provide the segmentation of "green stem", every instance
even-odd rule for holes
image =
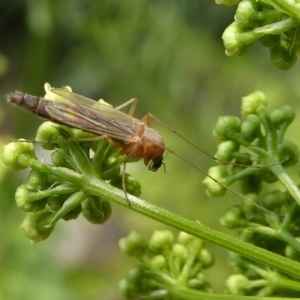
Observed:
[[[239,300],[282,300],[285,298],[279,297],[261,297],[253,296],[231,295],[211,293],[190,289],[182,285],[178,285],[178,282],[173,280],[165,274],[153,272],[150,271],[148,277],[153,278],[164,286],[166,286],[169,293],[177,299],[194,300],[232,300],[230,299]],[[300,298],[287,298],[290,300],[295,300]]]
[[[273,164],[273,162],[270,162],[270,164],[272,164],[269,168],[273,173],[280,181],[282,183],[289,193],[298,204],[299,206],[300,204],[300,191],[298,187],[295,184],[284,170],[281,164]]]
[[[153,219],[205,240],[209,241],[248,258],[275,268],[283,272],[300,278],[300,264],[296,262],[276,254],[260,248],[228,235],[212,229],[198,222],[190,220],[128,194],[127,200],[124,193],[121,189],[116,188],[94,176],[92,174],[84,176],[66,168],[60,168],[44,164],[33,158],[29,158],[25,154],[23,158],[19,157],[27,166],[39,171],[51,173],[60,178],[78,185],[87,195],[95,195],[116,203],[134,211],[138,212]],[[131,205],[128,207],[128,199]]]

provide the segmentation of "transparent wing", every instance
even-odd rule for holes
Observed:
[[[69,91],[65,89],[51,89],[52,92],[66,99],[62,101],[51,101],[47,102],[46,110],[53,119],[59,122],[78,129],[98,135],[105,135],[128,142],[136,132],[137,125],[138,126],[145,123],[111,107],[80,95]]]

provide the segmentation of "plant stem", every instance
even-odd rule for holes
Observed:
[[[245,242],[229,235],[219,232],[204,225],[199,222],[193,221],[185,218],[160,207],[156,206],[129,194],[127,200],[123,191],[114,187],[91,174],[83,176],[73,171],[66,168],[60,168],[42,163],[33,158],[29,159],[27,155],[24,155],[23,163],[35,170],[52,174],[64,180],[74,183],[83,191],[88,195],[95,195],[119,204],[127,208],[140,213],[153,219],[190,234],[223,247],[251,259],[277,269],[283,272],[300,278],[300,264],[296,262]],[[128,207],[128,199],[131,205]]]

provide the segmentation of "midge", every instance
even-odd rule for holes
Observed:
[[[113,146],[121,149],[120,153],[126,155],[130,158],[139,159],[143,158],[144,163],[152,171],[157,171],[163,163],[163,155],[165,150],[165,146],[162,138],[157,131],[149,127],[150,115],[146,115],[142,120],[137,119],[132,116],[137,105],[137,99],[132,99],[125,103],[119,106],[114,108],[108,105],[90,99],[70,91],[66,88],[51,88],[47,83],[44,87],[53,93],[64,98],[64,101],[56,101],[17,92],[11,94],[8,98],[8,102],[22,107],[44,118],[59,124],[65,125],[85,131],[96,135],[107,140]],[[130,105],[131,106],[128,114],[121,112],[120,109]]]
[[[147,114],[142,120],[137,119],[132,116],[137,105],[137,99],[132,99],[121,105],[114,108],[106,104],[99,102],[93,100],[72,92],[67,87],[61,88],[52,88],[47,82],[45,85],[46,94],[49,95],[49,99],[25,94],[18,92],[12,93],[8,98],[8,102],[22,107],[44,118],[59,124],[66,125],[98,136],[94,138],[89,138],[89,140],[106,139],[114,147],[121,149],[120,154],[125,154],[128,158],[143,159],[144,163],[151,170],[155,172],[163,165],[163,155],[166,150],[179,158],[215,182],[267,213],[273,213],[257,204],[228,186],[217,180],[183,157],[172,150],[166,147],[160,134],[154,129],[149,127],[150,120],[153,119],[192,146],[215,160],[219,160],[208,153],[162,122],[151,114]],[[125,161],[124,165],[122,185],[125,195],[128,201],[125,184]],[[119,110],[131,104],[128,115]],[[58,100],[50,100],[54,97],[51,92],[63,99]],[[235,165],[234,163],[228,162],[227,163]]]

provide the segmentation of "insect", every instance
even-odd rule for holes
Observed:
[[[8,102],[22,107],[42,117],[59,124],[65,125],[91,133],[106,139],[113,146],[121,149],[121,154],[125,154],[130,158],[140,159],[143,158],[145,165],[152,171],[157,171],[163,163],[163,155],[165,150],[165,146],[162,138],[157,131],[148,126],[149,122],[148,114],[141,120],[131,117],[137,105],[137,99],[132,99],[122,105],[115,108],[109,106],[92,100],[63,88],[51,89],[51,92],[66,99],[63,101],[54,101],[30,95],[19,93],[12,93],[8,99]],[[131,104],[129,115],[118,110]]]
[[[215,179],[211,176],[172,150],[166,147],[162,138],[158,132],[149,126],[151,119],[155,119],[160,124],[200,151],[215,159],[215,157],[207,153],[152,115],[148,114],[140,120],[132,116],[137,105],[137,99],[132,99],[121,105],[114,108],[105,104],[101,103],[72,92],[66,88],[53,88],[46,84],[45,89],[63,98],[63,101],[56,101],[17,92],[11,94],[8,98],[8,102],[24,108],[44,118],[60,124],[75,128],[97,135],[99,139],[104,138],[113,146],[121,149],[120,154],[125,154],[128,158],[143,159],[144,163],[150,170],[156,172],[163,164],[163,155],[166,150],[178,157],[194,168],[240,197],[252,203],[259,208],[268,213],[270,212],[236,191]],[[124,166],[122,185],[126,197],[128,200],[124,181],[125,173],[125,163]],[[128,115],[119,110],[131,104]]]

